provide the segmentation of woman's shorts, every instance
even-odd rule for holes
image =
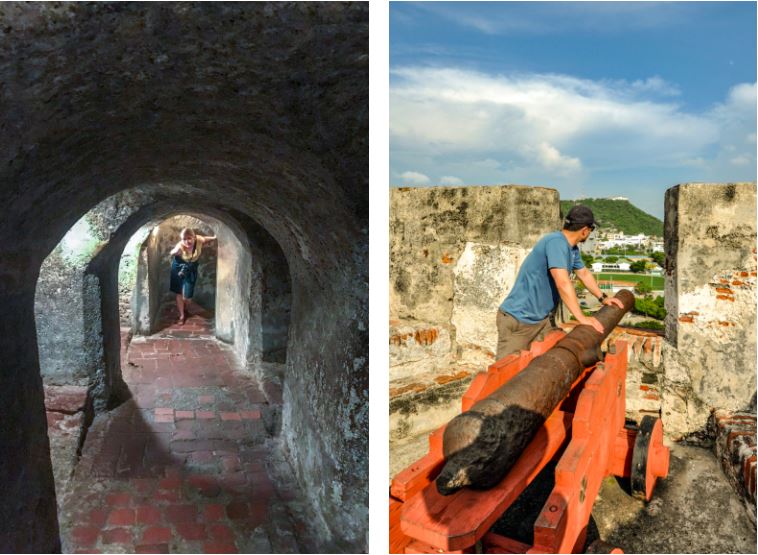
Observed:
[[[187,263],[183,261],[178,257],[174,257],[172,260],[170,282],[170,290],[177,294],[182,294],[184,298],[189,299],[193,297],[195,284],[197,279],[197,272],[198,262]]]

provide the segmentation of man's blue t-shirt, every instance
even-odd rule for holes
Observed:
[[[499,308],[524,323],[535,324],[545,319],[556,306],[560,298],[555,282],[550,273],[550,268],[562,268],[568,271],[584,268],[578,247],[571,247],[563,233],[556,231],[543,236],[523,262],[511,291]]]

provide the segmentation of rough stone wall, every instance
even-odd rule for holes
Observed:
[[[139,269],[143,245],[148,239],[151,230],[147,228],[141,228],[129,240],[120,259],[118,276],[119,290],[119,306],[120,322],[122,327],[133,327],[133,320],[139,321],[138,310],[134,312],[133,307],[135,300],[134,296],[137,288]]]
[[[44,385],[48,435],[50,441],[51,457],[55,482],[56,497],[60,503],[78,459],[78,451],[82,441],[87,419],[92,417],[88,410],[88,388],[84,386],[52,385]]]
[[[662,394],[664,429],[675,438],[703,430],[712,409],[743,410],[753,402],[756,389],[756,186],[749,183],[728,184],[682,184],[668,190],[665,199],[665,240],[666,262],[665,298],[667,314],[666,323],[666,341],[663,352],[665,371]]]
[[[498,307],[514,282],[518,267],[535,242],[545,233],[560,228],[558,193],[553,189],[517,186],[493,187],[441,187],[392,189],[390,196],[390,309],[391,327],[390,356],[391,360],[390,379],[396,380],[446,366],[453,362],[476,366],[487,365],[493,361],[496,341],[495,313]]]
[[[92,314],[85,312],[84,285],[84,269],[92,254],[91,245],[81,245],[76,237],[86,232],[81,229],[90,227],[85,218],[73,228],[46,259],[41,267],[35,295],[35,317],[38,340],[40,370],[46,385],[87,385],[97,363],[83,344],[87,322],[92,320]],[[72,341],[72,336],[80,339]]]
[[[390,420],[391,471],[398,470],[425,453],[426,435],[460,412],[460,399],[474,375],[494,361],[497,336],[495,321],[496,310],[512,286],[522,261],[539,238],[545,233],[560,228],[558,192],[547,188],[515,186],[492,187],[444,187],[391,189],[390,198]]]
[[[235,345],[235,351],[239,358],[244,360],[260,358],[260,341],[259,334],[255,332],[260,330],[261,322],[260,312],[261,308],[260,290],[261,272],[257,258],[254,263],[247,244],[243,246],[230,230],[221,227],[218,231],[219,235],[218,260],[219,292],[216,305],[216,333],[219,338]],[[252,355],[252,351],[259,355]]]
[[[166,290],[161,287],[161,274],[166,268],[166,260],[161,258],[159,250],[159,239],[156,234],[151,233],[141,250],[140,254],[141,260],[144,260],[144,267],[139,268],[139,273],[144,275],[143,283],[147,288],[134,291],[135,306],[147,306],[148,311],[146,320],[148,325],[143,329],[135,329],[136,332],[147,335],[157,332],[156,326],[159,316],[161,304],[168,296]]]
[[[164,217],[180,206],[190,212],[213,213],[220,220],[239,220],[238,214],[255,221],[279,245],[287,264],[292,293],[282,426],[297,478],[324,523],[323,539],[343,551],[364,551],[368,524],[367,298],[368,206],[368,5],[361,3],[2,3],[0,9],[3,26],[0,53],[0,125],[4,130],[0,144],[0,233],[9,239],[0,244],[0,294],[5,306],[0,318],[0,419],[0,440],[6,456],[0,468],[0,550],[50,552],[59,549],[54,491],[34,321],[34,289],[42,262],[76,221],[104,199],[123,191],[151,191],[143,206],[162,204]],[[119,336],[117,262],[130,236],[160,211],[155,207],[152,216],[135,215],[118,241],[121,248],[102,261],[102,290],[112,293],[114,319],[103,323],[106,344]]]

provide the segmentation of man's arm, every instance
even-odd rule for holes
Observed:
[[[586,267],[574,270],[576,275],[585,286],[589,292],[597,298],[600,299],[603,294],[596,282],[591,272]],[[625,308],[620,300],[613,297],[607,297],[600,302],[604,305],[614,305],[621,309]]]
[[[556,284],[560,296],[567,308],[580,324],[592,326],[597,332],[602,334],[604,330],[602,325],[598,320],[593,317],[587,317],[582,312],[572,283],[567,270],[563,268],[550,268],[550,272]]]

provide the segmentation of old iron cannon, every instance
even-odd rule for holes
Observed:
[[[606,333],[601,335],[588,326],[577,326],[569,335],[555,330],[525,351],[506,356],[475,376],[461,402],[462,414],[429,435],[429,452],[395,476],[390,486],[390,553],[533,553],[622,552],[596,542],[586,548],[587,531],[593,506],[606,476],[629,479],[632,495],[650,501],[657,480],[668,475],[669,451],[663,444],[662,421],[646,414],[638,425],[627,420],[625,407],[628,343],[618,339],[602,357],[599,345],[633,303],[633,295],[624,290],[617,295],[626,309],[606,307],[596,314]],[[529,544],[498,534],[492,527],[551,460],[556,462],[553,489],[533,524],[533,538]]]
[[[443,438],[443,451],[447,461],[436,481],[438,491],[445,496],[465,486],[477,489],[488,489],[498,483],[513,465],[548,417],[566,396],[575,380],[583,370],[601,360],[600,345],[621,319],[634,305],[634,295],[626,289],[615,295],[625,305],[623,310],[613,306],[605,306],[593,316],[603,325],[604,333],[600,334],[590,326],[580,325],[548,351],[535,359],[515,377],[486,398],[478,402],[469,410],[455,417],[446,427]]]

